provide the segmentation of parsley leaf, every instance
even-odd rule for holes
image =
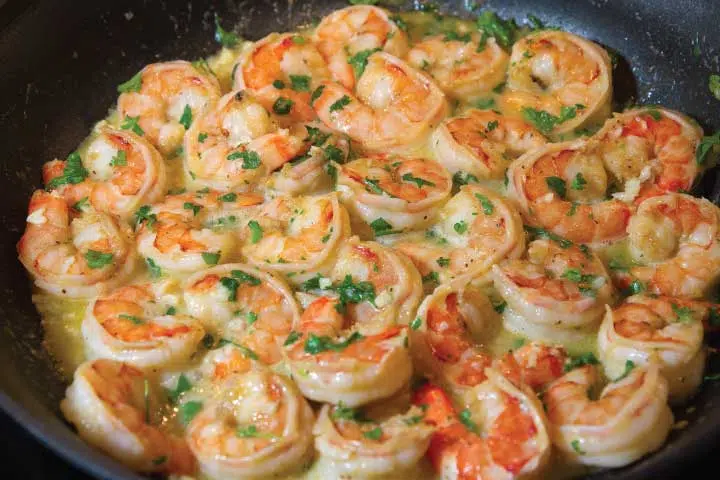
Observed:
[[[483,211],[485,215],[492,215],[494,211],[494,205],[487,196],[475,192],[475,197],[480,201]]]
[[[692,322],[694,319],[694,315],[693,317],[694,312],[691,308],[686,306],[680,307],[674,303],[671,304],[672,309],[676,316],[676,321],[683,323]]]
[[[192,385],[188,379],[184,374],[181,374],[178,379],[175,389],[169,391],[168,394],[169,399],[172,404],[176,404],[182,393],[189,391],[192,387]]]
[[[397,233],[393,230],[393,226],[383,218],[381,217],[374,220],[369,224],[374,233],[376,237]]]
[[[283,346],[288,346],[293,344],[302,337],[303,333],[292,330],[288,335],[284,343],[283,342]]]
[[[426,180],[422,178],[413,176],[411,173],[407,173],[401,176],[402,180],[412,183],[416,184],[418,188],[422,188],[425,185],[432,187],[436,186],[436,184],[432,182]]]
[[[127,81],[117,86],[117,90],[119,93],[140,92],[142,85],[142,71],[139,71],[131,78]]]
[[[696,152],[696,163],[700,165],[704,165],[706,163],[708,155],[713,151],[714,147],[720,145],[720,131],[717,131],[716,133],[710,136],[704,136],[701,140],[697,147]]]
[[[575,177],[572,181],[571,184],[571,188],[575,190],[583,190],[587,182],[582,173],[578,172]]]
[[[219,16],[215,13],[215,33],[214,37],[216,42],[220,43],[223,47],[232,48],[236,46],[239,41],[239,36],[222,28],[220,24],[220,20]]]
[[[439,257],[436,261],[437,264],[442,267],[446,267],[449,266],[450,262],[450,259],[448,258],[443,257]]]
[[[475,175],[462,171],[458,171],[453,175],[452,179],[454,188],[459,189],[461,186],[473,183],[479,183],[478,179]]]
[[[279,115],[284,115],[289,114],[294,104],[294,101],[288,98],[282,96],[277,98],[272,107],[273,112]]]
[[[289,75],[291,83],[291,89],[300,92],[310,92],[310,85],[311,77],[306,75]]]
[[[112,253],[105,253],[90,249],[83,255],[86,261],[89,268],[94,269],[98,269],[103,267],[112,263],[114,256]]]
[[[586,452],[581,449],[579,440],[576,439],[572,441],[571,444],[572,447],[575,452],[581,455],[584,455]]]
[[[344,278],[342,283],[331,288],[339,294],[341,313],[344,311],[344,308],[347,303],[360,303],[364,301],[367,301],[374,304],[376,296],[375,287],[370,281],[361,281],[357,283],[353,282],[352,276],[348,273]]]
[[[484,43],[489,37],[493,37],[502,47],[507,48],[514,42],[518,28],[514,20],[504,20],[498,16],[495,12],[489,11],[485,11],[476,19],[476,25],[483,33],[483,40],[480,45],[484,47]]]
[[[559,125],[576,117],[577,111],[586,108],[581,104],[577,104],[573,106],[564,106],[561,108],[560,115],[556,116],[544,110],[539,110],[529,107],[524,107],[522,111],[524,119],[535,126],[542,134],[548,134]]]
[[[324,85],[320,85],[320,86],[316,88],[313,92],[311,96],[311,104],[321,96],[323,92],[325,87]]]
[[[578,356],[572,357],[569,360],[564,366],[564,371],[567,372],[585,365],[595,365],[600,364],[594,353],[590,352],[586,352]]]
[[[334,407],[331,414],[331,418],[337,420],[344,420],[353,421],[359,423],[366,423],[370,421],[360,409],[343,406],[342,401],[339,405]]]
[[[257,221],[251,220],[248,224],[248,228],[250,229],[251,235],[251,243],[254,244],[258,243],[262,239],[263,235],[263,230]]]
[[[381,51],[381,48],[374,48],[360,51],[355,54],[348,59],[348,63],[352,68],[356,79],[359,79],[362,75],[367,65],[369,56],[376,52]]]
[[[479,435],[480,431],[478,426],[472,419],[472,412],[468,409],[464,409],[459,413],[458,417],[461,423],[470,431],[474,433]]]
[[[329,108],[329,112],[333,112],[343,110],[345,106],[346,106],[351,103],[351,99],[347,95],[343,95],[340,99],[333,103]]]
[[[217,265],[218,262],[221,256],[219,252],[215,253],[211,252],[202,252],[201,256],[202,256],[203,261],[208,265]]]
[[[190,128],[193,120],[193,115],[192,110],[189,105],[186,104],[184,108],[181,116],[179,120],[179,123],[184,126],[186,130]]]
[[[304,345],[304,352],[311,354],[316,354],[327,351],[342,351],[350,345],[364,338],[364,336],[358,332],[353,332],[346,340],[336,343],[328,336],[318,336],[312,333],[308,337]]]
[[[622,374],[617,378],[613,381],[616,382],[622,380],[627,377],[630,373],[636,366],[634,362],[630,360],[626,360],[624,370]]]
[[[459,234],[463,234],[467,231],[468,227],[468,223],[462,220],[453,225],[453,229]]]
[[[203,407],[203,403],[198,401],[188,401],[180,406],[178,410],[180,420],[183,425],[188,425],[197,414],[201,411]]]
[[[111,160],[110,165],[113,166],[127,166],[127,156],[125,151],[123,150],[118,150],[116,154]]]
[[[373,440],[380,440],[383,434],[381,427],[378,426],[373,429],[369,431],[364,432],[363,435],[366,438]]]
[[[144,130],[140,127],[138,122],[139,120],[139,116],[131,117],[126,115],[121,124],[120,128],[124,130],[130,130],[134,133],[140,136],[144,136]]]
[[[238,151],[230,153],[226,158],[231,161],[239,159],[243,159],[242,168],[245,169],[255,169],[259,167],[261,163],[261,161],[258,153],[254,151]]]
[[[720,100],[720,75],[714,74],[710,74],[709,79],[708,85],[710,91],[716,99]]]
[[[63,168],[63,174],[50,180],[47,185],[47,189],[53,189],[66,184],[78,184],[84,181],[88,177],[89,172],[83,165],[80,155],[75,151],[68,155]]]
[[[149,270],[150,278],[154,278],[152,279],[158,278],[162,275],[162,271],[161,269],[155,262],[152,258],[148,257],[145,260],[148,270]]]
[[[410,328],[413,330],[418,330],[422,325],[422,320],[420,317],[416,317],[410,324]]]

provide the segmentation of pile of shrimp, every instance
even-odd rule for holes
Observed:
[[[385,478],[502,479],[555,477],[557,464],[621,468],[661,448],[675,423],[670,406],[684,403],[701,388],[707,355],[706,334],[720,326],[720,307],[708,300],[720,276],[720,210],[709,201],[687,194],[713,159],[701,128],[688,116],[656,105],[611,114],[612,68],[608,52],[590,40],[556,29],[521,29],[487,11],[473,24],[436,22],[451,29],[418,28],[439,13],[395,14],[372,5],[355,5],[331,13],[312,28],[246,42],[222,29],[227,45],[207,62],[172,61],[148,65],[121,86],[113,113],[97,125],[76,152],[43,165],[44,188],[33,193],[18,253],[41,298],[71,299],[86,306],[80,327],[85,361],[76,366],[60,410],[84,440],[138,472],[211,478]]]

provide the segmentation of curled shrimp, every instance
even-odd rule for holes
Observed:
[[[372,324],[380,328],[396,325],[408,325],[411,321],[422,296],[422,286],[421,279],[415,267],[404,255],[374,242],[360,242],[357,237],[352,237],[339,247],[336,263],[331,271],[329,280],[341,286],[349,275],[354,283],[361,283],[373,289],[374,298],[372,302],[365,301],[346,305],[345,318],[352,322],[362,322],[367,328]]]
[[[630,463],[662,446],[673,424],[673,415],[667,403],[668,389],[666,380],[661,376],[657,365],[651,364],[633,369],[627,376],[606,386],[596,400],[589,399],[588,390],[597,385],[598,377],[596,367],[588,365],[572,370],[551,384],[543,395],[543,401],[546,406],[550,432],[553,444],[560,449],[565,456],[574,462],[604,467],[620,467]]]
[[[644,200],[638,207],[637,213],[631,218],[628,228],[630,254],[637,265],[629,267],[629,273],[618,272],[621,282],[626,283],[635,278],[646,284],[652,293],[678,297],[702,297],[716,281],[720,273],[720,233],[718,229],[720,210],[708,200],[683,194],[673,193]]]
[[[162,156],[146,139],[128,131],[115,129],[103,124],[87,147],[86,153],[81,160],[88,173],[87,179],[81,183],[60,185],[57,189],[69,203],[81,209],[85,209],[91,206],[97,210],[117,215],[124,219],[128,219],[140,205],[157,201],[164,195],[167,183],[165,166]],[[54,160],[43,165],[43,178],[46,185],[52,188],[55,179],[61,179],[68,166],[68,161]]]
[[[380,330],[374,325],[368,325],[363,322],[347,325],[341,298],[320,297],[308,306],[285,343],[287,363],[293,378],[305,397],[315,401],[338,403],[354,407],[392,396],[408,383],[412,370],[412,365],[406,344],[407,338],[406,328],[401,326],[390,326]]]
[[[106,295],[102,295],[89,305],[81,327],[88,358],[108,358],[143,368],[154,368],[171,366],[188,360],[195,351],[205,332],[200,322],[189,316],[168,312],[168,305],[161,301],[168,286],[163,282],[158,284],[140,284],[121,287]]]
[[[446,479],[471,480],[505,480],[531,477],[542,474],[548,464],[551,447],[542,406],[533,392],[526,386],[516,386],[491,367],[487,372],[488,379],[475,389],[474,401],[459,413],[443,390],[431,384],[426,384],[417,391],[413,400],[416,405],[427,405],[425,419],[438,427],[431,440],[428,456],[436,472]]]
[[[344,133],[367,149],[374,151],[405,151],[417,148],[420,143],[447,113],[448,106],[444,94],[431,80],[398,58],[383,52],[376,52],[369,56],[366,68],[358,80],[354,91],[334,82],[323,82],[314,93],[313,105],[318,116],[325,124],[336,131]]]
[[[606,122],[604,126],[593,138],[599,143],[599,148],[606,167],[616,181],[626,185],[623,198],[628,201],[639,201],[653,195],[658,195],[666,192],[689,191],[692,187],[700,169],[695,159],[695,151],[703,135],[702,129],[692,120],[684,115],[664,108],[646,107],[627,111],[617,114]]]
[[[289,197],[281,196],[266,204],[256,217],[256,233],[247,235],[242,251],[251,264],[284,274],[293,273],[288,279],[293,283],[299,284],[319,273],[327,275],[332,267],[337,253],[337,247],[341,241],[349,236],[350,230],[348,213],[340,204],[335,194],[317,196]]]
[[[431,138],[431,146],[439,162],[452,173],[463,177],[479,179],[492,178],[502,178],[511,161],[530,150],[545,145],[547,140],[535,129],[520,119],[504,116],[492,111],[471,109],[459,116],[447,119],[436,129]]]
[[[607,173],[594,144],[581,140],[571,142],[550,144],[523,155],[511,164],[507,175],[509,180],[508,193],[518,201],[525,218],[531,225],[544,228],[571,241],[582,243],[600,243],[624,238],[632,211],[631,207],[617,199],[606,200],[608,184]]]
[[[300,35],[273,33],[254,43],[252,48],[243,53],[239,58],[232,88],[248,90],[267,110],[271,110],[289,121],[311,121],[317,117],[310,104],[311,92],[323,81],[330,76],[325,61],[316,48],[308,39]]]
[[[494,285],[509,307],[504,312],[505,327],[526,336],[539,339],[568,337],[597,325],[604,312],[604,305],[613,301],[614,291],[611,281],[603,264],[595,255],[574,245],[559,244],[554,241],[541,239],[530,242],[526,259],[511,260],[493,267],[492,274]]]
[[[512,203],[506,198],[492,190],[475,185],[466,185],[441,209],[437,216],[439,222],[427,230],[423,237],[411,236],[397,241],[392,246],[409,256],[423,276],[436,275],[440,282],[445,282],[451,279],[477,279],[484,276],[492,265],[507,258],[519,258],[525,250],[525,238],[521,217]]]
[[[94,211],[78,212],[70,207],[58,193],[38,190],[31,197],[25,232],[17,245],[19,259],[31,274],[38,287],[56,295],[72,297],[91,297],[108,291],[126,281],[135,269],[137,256],[130,228],[114,216]]]
[[[197,459],[202,473],[211,478],[266,478],[299,468],[307,457],[313,438],[312,433],[313,411],[290,379],[259,365],[252,365],[247,372],[231,374],[219,380],[208,399],[202,399],[201,409],[188,425],[185,437],[190,448]]]
[[[440,285],[430,296],[426,297],[418,310],[417,317],[411,324],[411,349],[415,363],[425,374],[429,375],[449,391],[461,396],[471,388],[478,385],[486,379],[485,371],[491,364],[492,358],[476,344],[475,339],[491,328],[497,317],[488,298],[476,286],[454,282]]]
[[[305,153],[309,147],[303,140],[306,131],[300,124],[291,129],[280,129],[274,116],[245,92],[241,90],[235,90],[223,96],[215,106],[195,121],[185,136],[185,169],[196,184],[213,188],[228,189],[256,182],[295,157]]]
[[[568,357],[564,347],[549,345],[538,342],[531,342],[507,353],[493,362],[493,367],[499,371],[502,375],[516,385],[525,384],[537,392],[541,391],[550,383],[563,375],[566,361]]]
[[[606,374],[611,378],[619,378],[630,365],[645,365],[652,361],[658,362],[661,372],[668,382],[670,400],[674,403],[679,403],[685,400],[695,392],[702,381],[706,355],[702,344],[704,331],[703,320],[707,316],[708,308],[699,302],[668,297],[654,297],[635,295],[627,299],[620,305],[613,309],[606,307],[606,315],[598,333],[598,349]]]
[[[299,317],[300,313],[292,292],[282,279],[270,273],[242,264],[226,264],[213,267],[196,273],[187,279],[184,296],[189,313],[204,322],[211,331],[218,332],[224,340],[240,346],[250,357],[256,358],[267,364],[275,364],[281,360],[281,351],[280,344],[284,341]]]
[[[483,48],[480,47],[482,34],[466,32],[455,39],[443,35],[427,37],[414,45],[407,55],[407,60],[410,65],[428,73],[448,96],[462,100],[468,100],[490,92],[494,87],[503,82],[510,57],[496,42],[494,38],[487,39]]]
[[[321,409],[313,430],[316,450],[320,453],[320,461],[325,460],[330,461],[334,478],[341,478],[346,475],[375,476],[388,475],[406,470],[418,463],[428,448],[433,428],[421,420],[423,416],[420,408],[412,407],[406,412],[381,419],[377,421],[366,417],[364,413],[343,406],[337,407],[326,405]]]
[[[141,370],[125,363],[107,359],[98,359],[82,363],[75,372],[72,384],[68,388],[60,407],[65,418],[77,428],[81,438],[134,469],[145,472],[160,472],[180,474],[193,474],[196,467],[193,456],[184,440],[162,431],[156,426],[160,419],[151,414],[159,404],[154,385]]]
[[[356,5],[335,11],[323,18],[314,31],[313,42],[326,61],[333,79],[345,87],[352,90],[364,67],[364,63],[368,55],[376,51],[384,51],[397,57],[404,57],[408,47],[407,36],[390,17],[386,10],[371,5]]]
[[[138,89],[121,94],[117,102],[118,118],[124,128],[130,128],[136,133],[144,136],[165,155],[172,153],[181,145],[189,123],[217,101],[221,94],[220,85],[215,77],[185,61],[173,61],[148,65],[139,73],[141,81]]]
[[[340,193],[341,199],[351,213],[356,215],[365,222],[371,225],[381,219],[390,225],[389,229],[393,231],[423,227],[433,219],[438,208],[449,197],[452,184],[450,176],[443,166],[434,161],[421,158],[407,158],[383,155],[360,158],[341,166],[338,174],[337,189]]]
[[[169,195],[160,203],[149,206],[143,206],[136,214],[139,226],[137,233],[138,252],[163,269],[176,272],[189,272],[204,268],[208,265],[226,262],[233,252],[236,239],[230,231],[212,228],[214,218],[221,214],[222,209],[228,209],[249,207],[262,202],[262,198],[252,194],[232,194],[228,197],[216,191],[184,193]]]
[[[527,117],[529,109],[543,111],[563,120],[556,123],[549,132],[557,135],[569,132],[586,124],[604,120],[610,114],[612,97],[611,63],[608,53],[595,43],[567,32],[544,30],[524,37],[513,45],[508,71],[507,88],[500,100],[503,111],[522,113]]]
[[[337,170],[337,166],[331,162],[342,164],[347,160],[350,149],[348,138],[330,132],[325,125],[320,122],[313,122],[305,125],[308,134],[303,141],[309,144],[309,150],[305,153],[294,158],[283,165],[281,169],[272,174],[266,183],[267,189],[286,195],[295,195],[317,193],[331,188],[333,179],[330,174],[333,169]]]

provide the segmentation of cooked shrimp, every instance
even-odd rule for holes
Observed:
[[[253,47],[240,56],[236,69],[233,88],[247,90],[268,110],[272,111],[288,121],[311,121],[317,117],[310,104],[311,92],[323,81],[329,77],[327,65],[313,43],[301,35],[272,33],[255,43]]]
[[[239,264],[225,264],[195,273],[187,279],[184,297],[189,313],[204,322],[211,331],[218,332],[224,340],[240,346],[251,357],[256,357],[267,364],[275,364],[282,359],[280,345],[284,341],[299,317],[300,313],[292,292],[283,280],[274,275],[247,265]]]
[[[368,56],[376,51],[384,51],[397,57],[404,57],[408,47],[407,35],[390,19],[387,10],[368,5],[357,5],[338,10],[323,18],[314,31],[313,41],[326,61],[333,79],[345,87],[352,90],[365,67]]]
[[[506,258],[519,258],[525,247],[525,237],[520,216],[514,206],[503,196],[492,190],[474,185],[466,185],[440,211],[437,216],[440,221],[428,230],[423,239],[402,239],[392,246],[409,256],[424,277],[436,271],[439,281],[444,282],[453,278],[465,278],[476,279],[488,272],[492,265]]]
[[[135,133],[144,136],[164,154],[168,155],[176,150],[181,144],[186,131],[191,122],[217,101],[221,94],[220,85],[215,77],[185,61],[174,61],[148,65],[141,72],[141,83],[137,90],[120,94],[117,105],[119,122],[122,128],[131,128]]]
[[[527,222],[534,226],[541,227],[575,242],[584,243],[595,243],[612,241],[624,237],[632,211],[631,207],[617,199],[605,200],[608,183],[605,168],[592,144],[582,140],[570,142],[550,144],[527,153],[512,163],[507,174],[509,180],[508,191],[519,203]]]
[[[542,391],[545,386],[563,375],[567,354],[563,347],[547,345],[539,342],[531,342],[513,351],[507,353],[495,361],[493,366],[506,378],[516,385],[524,384],[529,386],[535,391]]]
[[[504,116],[492,111],[472,109],[467,111],[460,116],[447,119],[435,130],[431,139],[431,146],[438,161],[452,173],[466,176],[473,175],[476,179],[495,178],[502,178],[510,162],[529,150],[546,145],[546,140],[536,129],[519,119]]]
[[[327,460],[331,463],[333,478],[343,478],[347,475],[357,475],[361,477],[390,475],[414,466],[424,455],[429,445],[433,427],[422,421],[423,414],[420,408],[412,407],[405,413],[392,416],[378,421],[369,419],[361,412],[342,406],[336,408],[326,404],[321,410],[313,430],[315,437],[315,446],[320,455],[320,461]]]
[[[100,359],[82,363],[75,372],[73,381],[66,391],[66,395],[59,407],[67,420],[75,426],[83,439],[133,469],[145,472],[161,472],[177,474],[194,474],[195,462],[193,456],[184,440],[162,431],[155,425],[161,421],[154,413],[159,403],[154,384],[138,369],[125,363],[107,359]]]
[[[384,152],[388,151],[411,150],[417,147],[446,114],[448,107],[444,94],[432,81],[401,60],[387,53],[377,52],[369,56],[366,68],[357,82],[355,92],[333,82],[323,82],[314,93],[313,105],[319,117],[325,124],[359,142],[368,150]]]
[[[673,424],[673,415],[667,404],[668,392],[667,382],[660,374],[656,364],[634,368],[627,376],[606,386],[597,400],[590,400],[588,391],[597,384],[598,377],[595,367],[587,365],[573,370],[551,384],[542,396],[546,407],[552,441],[568,458],[577,463],[606,467],[618,467],[626,465],[659,448],[664,442]]]
[[[505,480],[541,475],[550,458],[551,448],[542,407],[535,394],[525,386],[517,387],[493,369],[488,369],[488,379],[475,389],[475,398],[468,408],[458,412],[446,394],[439,388],[430,384],[423,386],[415,395],[413,402],[417,405],[427,405],[426,420],[436,425],[438,429],[431,439],[428,456],[436,472],[445,479],[470,480],[474,479]]]
[[[432,160],[420,158],[408,158],[384,155],[377,155],[370,157],[360,158],[343,165],[338,173],[337,189],[344,204],[350,212],[372,226],[374,222],[383,221],[390,225],[389,229],[395,231],[422,227],[433,219],[438,208],[449,198],[452,185],[451,177],[442,165]]]
[[[201,402],[201,410],[188,425],[186,437],[189,446],[198,461],[201,473],[212,479],[241,478],[265,478],[299,468],[307,457],[313,438],[312,433],[313,413],[306,401],[298,392],[290,379],[261,366],[253,365],[246,373],[229,375],[220,381],[208,399]]]
[[[360,242],[357,237],[352,237],[340,246],[337,255],[337,261],[330,274],[330,280],[336,285],[342,285],[349,275],[354,283],[361,283],[372,288],[374,299],[370,302],[366,301],[347,305],[345,318],[352,322],[362,322],[368,330],[372,324],[381,329],[395,325],[407,325],[411,322],[422,295],[422,282],[418,271],[406,256],[374,242]]]
[[[457,395],[464,395],[471,388],[486,380],[485,370],[492,362],[491,356],[477,345],[474,338],[479,336],[497,322],[497,317],[488,298],[476,287],[457,281],[449,284],[442,284],[429,296],[425,298],[418,311],[417,317],[411,324],[411,349],[416,366],[424,373],[434,378],[446,389]]]
[[[112,128],[106,125],[98,127],[97,134],[89,144],[83,160],[83,167],[89,172],[86,180],[77,184],[64,184],[59,186],[58,190],[70,204],[85,208],[92,206],[97,210],[114,214],[126,220],[142,204],[158,201],[164,194],[167,185],[165,164],[161,155],[146,139],[131,132]],[[50,187],[61,179],[68,166],[67,161],[53,160],[43,166],[44,183]]]
[[[675,403],[683,402],[696,391],[702,381],[705,359],[705,350],[703,346],[703,318],[709,309],[695,301],[663,297],[655,298],[639,295],[627,298],[624,303],[613,309],[606,307],[606,315],[598,333],[598,348],[605,371],[610,378],[619,378],[627,369],[637,365],[645,365],[651,361],[657,361],[663,375],[668,381],[670,400]]]
[[[649,292],[678,297],[700,298],[715,284],[720,274],[720,233],[718,226],[720,219],[720,209],[707,200],[682,194],[673,193],[647,199],[640,204],[628,227],[630,253],[635,261],[642,266],[629,267],[629,274],[617,273],[623,282],[629,282],[633,277],[648,285]]]
[[[348,325],[344,315],[346,302],[360,300],[354,297],[347,300],[348,290],[338,298],[320,297],[308,306],[286,342],[287,364],[295,381],[305,397],[315,401],[338,403],[354,407],[389,397],[397,392],[409,381],[412,371],[412,365],[406,344],[407,340],[406,326],[391,326],[380,330],[361,321]]]
[[[143,206],[136,214],[139,226],[137,233],[138,252],[145,257],[151,259],[162,269],[177,272],[189,272],[204,268],[208,265],[226,262],[233,252],[234,246],[234,237],[232,232],[210,228],[213,215],[218,215],[219,208],[231,208],[231,204],[244,205],[262,200],[253,195],[245,196],[236,194],[233,201],[222,201],[218,192],[211,191],[206,193],[184,193],[169,195],[161,203],[150,206]]]
[[[509,306],[504,313],[505,327],[534,339],[552,339],[597,325],[604,312],[604,305],[613,301],[614,291],[611,281],[603,264],[595,255],[574,245],[559,244],[555,241],[540,239],[529,243],[527,259],[511,260],[493,267],[492,274],[495,287]]]
[[[64,199],[57,193],[38,190],[31,197],[26,229],[17,246],[19,259],[33,277],[38,287],[56,295],[72,297],[92,297],[107,291],[125,282],[135,269],[137,257],[131,229],[114,216],[96,212],[78,212],[70,208]]]
[[[286,274],[294,272],[288,279],[297,285],[319,273],[324,275],[328,274],[336,257],[338,244],[351,233],[347,211],[340,204],[335,193],[321,196],[289,197],[279,197],[266,204],[256,218],[255,233],[248,235],[242,250],[250,262],[259,267]]]
[[[631,180],[632,189],[625,188],[626,201],[632,201],[634,196],[640,196],[638,200],[667,192],[690,191],[700,170],[695,158],[695,151],[703,135],[702,129],[688,117],[675,111],[657,107],[647,107],[627,111],[616,115],[607,121],[603,127],[594,137],[599,143],[602,157],[607,169],[618,183],[625,184]]]
[[[448,34],[428,37],[415,44],[407,55],[407,60],[410,65],[428,73],[448,96],[462,100],[468,100],[490,92],[493,88],[504,81],[505,75],[509,60],[509,56],[496,42],[494,38],[489,38],[481,49],[480,45],[482,33],[466,33],[453,36]]]
[[[188,360],[195,351],[205,332],[200,322],[186,315],[168,313],[169,306],[160,301],[165,294],[166,284],[160,283],[131,285],[119,288],[106,295],[102,295],[89,305],[82,326],[82,333],[88,358],[107,358],[144,368],[169,367]]]
[[[280,129],[273,115],[246,93],[240,90],[235,90],[222,97],[214,108],[210,109],[195,121],[185,136],[185,155],[184,159],[186,171],[197,184],[214,188],[227,189],[254,183],[299,155],[304,154],[309,147],[303,140],[306,131],[300,124],[291,129]]]
[[[590,123],[604,120],[610,113],[612,96],[611,62],[606,51],[593,42],[564,31],[545,30],[525,36],[513,45],[508,72],[507,89],[500,99],[503,111],[522,113],[526,118],[542,112],[552,115],[557,119],[553,126],[545,133],[561,134]]]
[[[273,173],[266,184],[269,189],[288,195],[308,194],[330,189],[332,185],[332,178],[329,173],[331,167],[337,171],[338,167],[328,162],[344,163],[348,157],[350,149],[350,145],[347,137],[331,133],[320,121],[305,125],[308,134],[303,141],[310,145],[308,151],[286,163],[280,170]]]

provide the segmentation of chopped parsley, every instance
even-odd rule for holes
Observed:
[[[337,420],[344,420],[353,421],[359,423],[365,423],[370,421],[360,409],[344,406],[341,401],[339,405],[334,407],[331,414],[331,418]]]
[[[165,315],[169,315],[171,316],[175,315],[177,311],[175,307],[174,306],[170,306],[166,311]]]
[[[393,230],[393,226],[383,218],[381,217],[374,220],[369,224],[376,237],[397,233]]]
[[[216,41],[224,47],[231,48],[235,47],[239,41],[239,37],[234,33],[224,30],[220,24],[220,19],[216,12],[214,20],[215,24],[215,33],[214,37]]]
[[[580,204],[576,202],[572,202],[570,208],[566,214],[566,216],[572,216],[576,214],[577,208],[579,205]]]
[[[575,177],[572,181],[571,184],[571,188],[575,190],[583,190],[587,182],[582,173],[578,172]]]
[[[193,216],[197,216],[199,212],[203,207],[200,205],[190,202],[184,202],[183,205],[183,209],[187,210],[191,210],[193,212]]]
[[[219,252],[215,253],[211,252],[202,252],[201,256],[202,256],[203,261],[208,265],[217,265],[221,255]]]
[[[306,75],[289,75],[291,83],[291,89],[300,92],[310,92],[310,87],[311,77]]]
[[[235,193],[230,192],[222,195],[218,197],[219,200],[223,202],[233,202],[237,200],[237,194]]]
[[[331,134],[322,132],[320,128],[313,127],[306,125],[305,127],[307,131],[308,136],[304,140],[304,142],[308,142],[314,146],[322,146],[327,141]]]
[[[461,220],[453,225],[453,229],[459,234],[463,234],[467,231],[468,227],[468,223],[463,220]]]
[[[338,305],[340,313],[344,312],[345,306],[349,303],[360,303],[364,301],[367,301],[374,305],[376,296],[375,287],[371,282],[365,281],[354,283],[351,275],[347,274],[344,278],[342,283],[331,288],[339,294],[340,305]]]
[[[257,429],[256,425],[249,425],[247,426],[241,426],[237,428],[236,433],[237,436],[243,438],[257,438],[260,434]]]
[[[142,71],[140,71],[127,81],[117,86],[117,90],[119,93],[140,92],[142,85]]]
[[[707,158],[710,153],[716,146],[720,145],[720,131],[717,131],[716,133],[710,136],[704,136],[701,140],[697,147],[696,152],[696,162],[700,165],[704,165],[707,160]]]
[[[279,115],[285,115],[289,114],[294,104],[294,101],[288,98],[282,96],[277,98],[277,100],[273,104],[272,108],[273,112]]]
[[[560,115],[556,116],[544,110],[539,110],[529,107],[524,107],[522,110],[524,119],[535,126],[538,130],[544,134],[548,134],[559,125],[576,117],[577,111],[586,108],[581,104],[577,104],[573,106],[563,106],[560,111]]]
[[[162,270],[155,262],[152,258],[146,257],[145,259],[146,265],[148,269],[150,277],[154,279],[159,278],[162,274]]]
[[[487,10],[482,13],[476,20],[476,25],[483,33],[479,48],[481,50],[485,45],[486,40],[491,37],[495,39],[501,47],[508,48],[514,42],[518,29],[514,20],[505,20],[501,18],[494,12]]]
[[[573,242],[550,231],[543,228],[525,225],[524,228],[527,233],[535,236],[541,238],[546,238],[558,244],[561,248],[565,249],[569,248],[573,246]]]
[[[376,48],[372,49],[363,50],[355,54],[348,59],[348,63],[352,68],[356,79],[360,78],[364,72],[367,65],[369,56],[376,52],[381,51],[381,48]]]
[[[199,133],[197,139],[199,143],[204,143],[207,138],[208,138],[208,134],[204,132],[200,132],[202,133]]]
[[[378,426],[369,431],[365,431],[363,434],[364,437],[373,440],[380,440],[383,434],[382,428]]]
[[[471,41],[471,35],[468,31],[468,33],[461,34],[453,30],[453,31],[444,32],[446,33],[442,40],[446,42],[451,41],[457,41],[467,43]]]
[[[716,99],[720,100],[720,75],[716,74],[710,74],[709,79],[708,85],[710,91]]]
[[[188,401],[180,406],[178,410],[180,420],[183,425],[188,425],[197,414],[201,411],[203,407],[203,403],[198,401]]]
[[[432,187],[436,186],[436,184],[432,182],[426,180],[422,178],[413,176],[411,173],[407,173],[401,176],[402,180],[412,183],[416,184],[418,188],[422,188],[425,185]]]
[[[498,314],[502,314],[505,310],[507,306],[507,302],[505,301],[500,302],[502,303],[497,304],[493,304],[493,308]]]
[[[494,212],[494,206],[490,199],[486,196],[482,194],[475,193],[475,197],[480,201],[483,211],[485,215],[492,215]]]
[[[244,169],[255,169],[259,167],[261,162],[258,152],[245,150],[243,151],[238,151],[230,153],[226,158],[231,161],[241,159],[243,160],[242,167]]]
[[[74,185],[83,182],[88,177],[89,172],[83,165],[80,155],[76,152],[72,152],[67,158],[64,164],[62,175],[54,178],[49,181],[47,185],[47,189],[53,189],[66,184],[70,184]]]
[[[311,96],[311,104],[321,96],[324,90],[325,86],[321,85],[314,90]]]
[[[593,352],[587,352],[580,355],[570,358],[564,366],[564,371],[567,372],[585,365],[596,365],[600,363]]]
[[[420,317],[416,317],[410,324],[410,328],[413,330],[418,330],[422,325],[422,320]]]
[[[86,261],[89,268],[93,269],[97,269],[102,268],[112,263],[114,256],[112,253],[105,253],[90,249],[83,255]]]
[[[140,136],[144,136],[144,130],[140,127],[138,122],[139,120],[139,116],[132,117],[126,115],[121,123],[120,128],[124,130],[129,130],[136,134]]]
[[[581,449],[579,440],[575,439],[576,440],[571,441],[571,446],[575,452],[581,455],[584,455],[586,452]]]
[[[318,336],[311,333],[305,342],[304,347],[304,352],[311,354],[316,354],[327,351],[342,351],[350,345],[364,338],[364,336],[358,332],[353,332],[346,340],[339,342],[333,342],[329,336]]]
[[[281,80],[277,79],[272,82],[273,87],[277,89],[284,89],[285,87],[285,83]]]
[[[250,229],[251,235],[251,243],[254,244],[258,243],[262,239],[263,235],[263,230],[257,221],[251,220],[248,224],[248,228]]]
[[[646,290],[646,286],[639,280],[635,278],[623,292],[624,294],[629,295],[633,295],[641,293]]]
[[[673,302],[671,305],[673,311],[676,316],[676,322],[686,323],[694,321],[694,312],[691,308],[686,306],[680,307]]]
[[[172,404],[176,404],[178,400],[183,393],[188,391],[192,388],[192,384],[184,374],[181,374],[178,379],[176,386],[173,390],[168,390],[168,398]]]
[[[459,189],[461,186],[473,183],[479,183],[478,179],[475,175],[462,171],[458,171],[453,175],[452,179],[454,187]]]
[[[495,100],[492,98],[482,98],[480,99],[475,101],[474,103],[474,107],[483,110],[490,109],[495,106]]]
[[[553,191],[556,194],[562,199],[564,199],[566,194],[566,182],[562,178],[555,176],[545,177],[545,181],[549,189]]]
[[[179,123],[184,126],[186,130],[190,128],[193,120],[193,115],[192,110],[189,105],[186,104],[184,108],[181,116],[179,120]]]
[[[627,377],[630,373],[636,366],[634,362],[630,360],[626,360],[623,373],[617,378],[613,381],[617,382]]]
[[[113,166],[127,166],[127,156],[125,151],[123,150],[118,150],[116,154],[111,160],[110,165]]]
[[[125,320],[129,320],[131,322],[136,325],[142,325],[146,323],[140,318],[136,316],[122,313],[118,315],[118,317]]]
[[[296,331],[292,330],[289,334],[283,344],[283,346],[288,346],[293,344],[302,337],[303,333]]]
[[[80,199],[80,200],[73,204],[71,208],[76,211],[81,212],[85,211],[85,208],[89,206],[89,199],[88,197],[84,197]]]
[[[464,409],[459,413],[458,417],[461,423],[470,431],[478,435],[480,432],[478,425],[472,420],[472,412],[468,409]]]
[[[450,263],[450,259],[445,257],[439,257],[436,261],[437,264],[442,267],[448,267]]]
[[[331,113],[337,111],[343,110],[345,106],[346,106],[351,103],[351,100],[349,96],[345,95],[344,95],[338,100],[329,106],[329,110]]]

